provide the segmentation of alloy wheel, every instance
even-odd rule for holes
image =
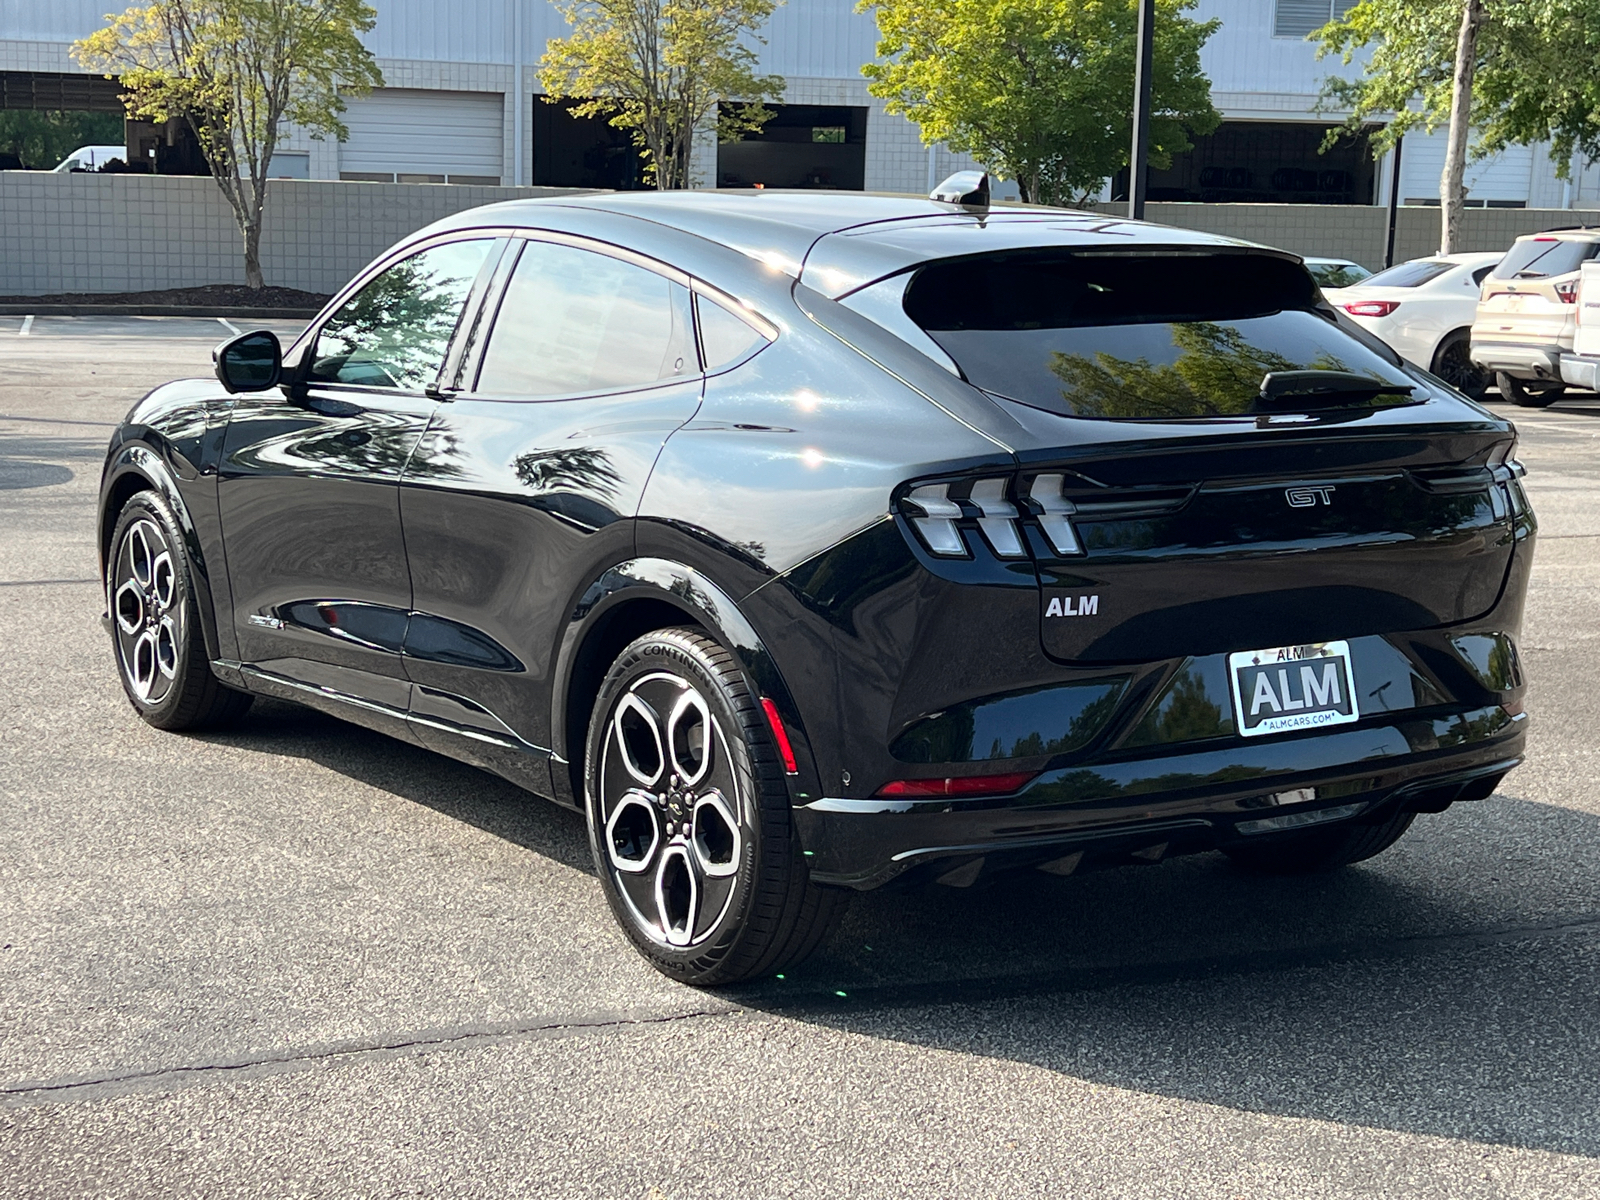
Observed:
[[[670,672],[651,672],[632,682],[611,709],[603,741],[599,777],[599,821],[606,866],[635,926],[654,943],[676,949],[695,947],[713,936],[734,901],[747,855],[747,799],[742,796],[726,734],[704,697],[690,681]]]
[[[182,596],[172,549],[160,527],[147,517],[128,525],[116,550],[111,579],[110,611],[113,617],[120,665],[132,694],[143,704],[158,705],[171,690],[178,675],[180,650],[185,635]]]

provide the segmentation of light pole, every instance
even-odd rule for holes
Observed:
[[[1144,219],[1147,182],[1146,164],[1148,156],[1155,5],[1155,0],[1139,0],[1132,143],[1129,170],[1129,218],[1137,220]]]

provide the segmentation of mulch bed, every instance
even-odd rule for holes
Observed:
[[[252,289],[238,285],[207,285],[198,287],[119,293],[62,294],[43,296],[0,296],[0,305],[79,305],[170,306],[222,308],[245,310],[256,308],[318,310],[331,297],[290,288],[268,286],[261,289]]]

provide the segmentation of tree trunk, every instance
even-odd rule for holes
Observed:
[[[260,240],[262,225],[259,219],[243,228],[246,287],[259,290],[265,286],[260,261]]]
[[[1458,37],[1453,79],[1452,99],[1446,156],[1440,184],[1441,214],[1440,254],[1456,253],[1461,244],[1461,232],[1465,203],[1464,174],[1470,130],[1478,35],[1485,18],[1482,0],[1462,0],[1462,16]]]

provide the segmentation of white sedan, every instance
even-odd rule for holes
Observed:
[[[1468,395],[1480,397],[1492,380],[1469,360],[1470,329],[1474,319],[1482,281],[1503,256],[1503,252],[1429,256],[1397,265],[1347,288],[1323,289],[1324,296],[1409,361],[1429,370]]]

